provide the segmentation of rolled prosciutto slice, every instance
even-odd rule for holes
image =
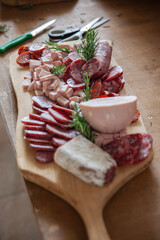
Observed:
[[[85,71],[88,75],[89,76],[94,79],[95,78],[99,78],[103,76],[106,72],[108,72],[110,64],[112,52],[112,47],[109,43],[108,41],[104,40],[101,41],[100,40],[95,51],[94,57],[84,64],[82,68],[82,72],[85,73]]]

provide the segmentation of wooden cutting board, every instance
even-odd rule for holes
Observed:
[[[22,86],[23,78],[28,69],[29,68],[20,68],[16,63],[17,53],[14,53],[10,58],[10,72],[13,85],[17,99],[18,111],[18,115],[16,133],[16,140],[17,162],[19,168],[25,179],[39,185],[61,197],[73,206],[80,214],[86,226],[88,235],[90,240],[105,240],[110,239],[103,221],[103,208],[113,195],[126,183],[131,179],[148,167],[153,158],[153,148],[147,159],[139,164],[118,168],[118,173],[114,180],[108,185],[104,187],[98,187],[87,184],[83,182],[58,166],[54,163],[45,164],[41,164],[35,161],[35,153],[33,149],[30,149],[28,143],[22,138],[24,137],[21,119],[22,118],[32,112],[32,97],[35,93],[24,91]],[[146,132],[141,117],[138,121],[130,125],[127,129],[127,133],[142,133]],[[115,65],[115,61],[113,59],[111,65]]]

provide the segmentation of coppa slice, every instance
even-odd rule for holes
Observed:
[[[57,149],[54,156],[55,158],[55,162],[60,166],[74,175],[82,180],[87,183],[93,184],[98,186],[102,186],[106,184],[111,182],[114,178],[116,174],[117,165],[114,159],[108,154],[91,142],[85,138],[80,135]]]
[[[88,123],[96,130],[103,133],[112,133],[119,132],[130,124],[133,118],[136,111],[136,105],[137,97],[135,96],[117,96],[119,97],[103,98],[99,98],[90,100],[86,102],[82,102],[80,103],[80,107],[82,111],[82,113]]]

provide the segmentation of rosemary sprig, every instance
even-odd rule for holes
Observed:
[[[66,68],[66,66],[65,66],[61,64],[62,65],[57,66],[52,68],[51,72],[56,75],[60,75],[65,72]]]
[[[51,41],[45,41],[44,43],[49,46],[50,49],[54,49],[59,51],[64,52],[70,53],[71,52],[68,48],[64,46],[60,46],[56,43],[54,41],[50,40]]]
[[[84,117],[83,117],[81,112],[77,104],[75,104],[74,107],[75,113],[73,113],[71,125],[73,127],[78,131],[81,132],[82,136],[83,136],[92,142],[94,142],[95,136],[95,135],[91,127],[86,121]]]
[[[7,31],[8,29],[7,25],[5,23],[4,25],[0,25],[0,33],[3,33]]]
[[[85,82],[85,86],[86,86],[84,90],[85,96],[84,101],[87,101],[91,99],[90,92],[89,84],[90,82],[90,76],[89,78],[86,72],[85,73],[83,76],[84,82]]]
[[[85,61],[86,63],[89,59],[93,58],[95,52],[95,48],[96,49],[99,38],[97,37],[98,33],[99,32],[94,29],[93,29],[88,30],[86,34],[85,39],[82,39],[82,44],[78,47],[75,45],[74,45],[77,52],[81,59]]]

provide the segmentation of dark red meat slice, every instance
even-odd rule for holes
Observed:
[[[136,163],[141,162],[147,158],[151,150],[152,146],[153,140],[151,136],[151,135],[144,133],[142,135],[142,139],[140,147],[138,152],[136,156],[135,157],[134,163]]]
[[[72,78],[69,78],[67,81],[68,86],[74,89],[74,90],[83,89],[85,87],[85,83],[81,83],[77,84],[75,82]]]
[[[106,90],[109,92],[115,93],[119,93],[121,91],[122,87],[122,82],[120,77],[117,77],[117,78],[110,80],[106,80],[102,82],[102,87],[103,91]]]
[[[105,180],[104,184],[109,184],[111,181],[112,183],[112,181],[116,175],[116,172],[117,168],[118,167],[114,166],[112,167],[106,172],[105,176]]]
[[[25,46],[21,46],[18,50],[18,54],[20,55],[22,53],[30,51],[29,50],[29,46],[23,45]]]
[[[108,72],[100,79],[103,80],[111,80],[120,76],[124,73],[123,72],[122,68],[118,65],[116,66],[114,66],[108,70]]]
[[[34,125],[41,126],[45,126],[45,122],[31,119],[27,116],[27,117],[22,118],[21,121],[23,123],[29,125]]]
[[[46,131],[46,128],[44,126],[30,125],[24,125],[23,128],[29,130],[33,130]]]
[[[74,130],[65,130],[57,126],[55,126],[47,124],[46,127],[47,131],[51,133],[55,136],[66,139],[70,140],[71,139],[77,136],[78,134],[78,132]]]
[[[61,138],[53,137],[52,140],[52,142],[55,147],[59,147],[63,145],[67,142],[69,141]]]
[[[35,44],[31,44],[29,47],[29,51],[32,52],[42,52],[45,48],[46,45],[42,43],[33,43]]]
[[[55,151],[55,147],[51,145],[43,145],[39,143],[38,144],[32,143],[29,144],[32,149],[40,150],[45,151]]]
[[[70,66],[70,75],[72,79],[73,77],[73,79],[76,83],[80,83],[84,82],[84,81],[81,69],[82,69],[82,67],[85,63],[86,62],[81,59],[79,59],[74,61],[73,61]]]
[[[37,143],[44,144],[48,144],[48,145],[52,143],[51,140],[41,139],[39,139],[27,137],[24,136],[24,139],[27,140],[32,143]]]
[[[57,122],[47,111],[46,113],[42,113],[41,116],[41,117],[44,122],[59,126],[60,127],[64,129],[68,129],[72,128],[68,125],[70,124],[64,124]]]
[[[18,64],[22,67],[29,66],[29,60],[31,59],[31,55],[30,52],[24,52],[22,53],[18,56],[16,60],[17,64]]]
[[[70,58],[66,57],[66,59],[63,63],[63,65],[67,66],[66,67],[70,65],[72,62],[72,60]]]
[[[41,139],[50,140],[52,138],[52,134],[51,134],[47,132],[41,131],[29,130],[25,130],[24,132],[26,137],[29,138]]]
[[[35,105],[36,106],[42,108],[44,110],[50,108],[54,102],[47,97],[45,96],[33,96],[32,99]]]
[[[71,120],[70,119],[69,115],[67,114],[63,111],[57,109],[49,108],[48,111],[51,115],[56,120],[61,123],[66,124],[70,123]]]
[[[132,123],[136,122],[139,118],[140,117],[140,113],[138,109],[137,109],[135,114],[131,123]]]
[[[72,115],[75,111],[71,109],[66,108],[55,104],[52,104],[52,108],[54,109],[61,110],[65,112],[70,115],[71,113]]]
[[[34,111],[38,114],[40,114],[48,112],[47,110],[44,110],[35,106],[34,105],[33,103],[32,106],[32,107]]]
[[[110,65],[112,50],[112,46],[105,40],[101,41],[100,40],[95,51],[94,57],[87,62],[86,62],[82,68],[83,73],[85,73],[86,72],[88,76],[95,79],[97,78],[101,78],[108,70]]]
[[[63,77],[63,81],[66,82],[68,78],[69,80],[70,76],[70,65],[68,65],[64,73]]]
[[[102,90],[102,86],[101,81],[100,81],[96,83],[91,87],[90,91],[90,95],[92,99],[100,95]]]
[[[42,121],[41,116],[36,114],[31,113],[30,115],[29,113],[29,118],[32,119]]]
[[[37,151],[35,157],[38,162],[43,163],[49,163],[54,161],[54,151],[50,152],[52,151],[47,152],[49,151]]]

